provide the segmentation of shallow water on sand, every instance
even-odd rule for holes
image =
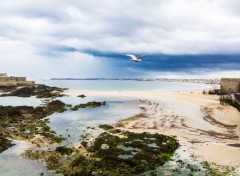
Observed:
[[[118,98],[108,97],[90,97],[82,99],[78,97],[76,98],[72,96],[71,97],[59,98],[62,102],[71,102],[70,99],[73,99],[73,104],[77,104],[84,103],[91,101],[106,101],[106,105],[104,106],[93,108],[81,108],[77,111],[68,110],[65,112],[60,114],[56,113],[50,116],[50,122],[49,126],[58,134],[56,135],[61,135],[66,138],[65,144],[73,143],[79,140],[81,135],[86,134],[87,128],[90,127],[96,127],[101,124],[112,124],[116,122],[116,120],[132,116],[140,112],[139,106],[139,101],[135,99]]]
[[[138,100],[126,98],[102,97],[90,97],[82,98],[72,96],[57,98],[65,103],[74,105],[82,103],[86,103],[90,101],[106,101],[106,106],[103,106],[95,108],[86,108],[75,111],[68,110],[62,113],[55,113],[50,116],[46,117],[50,119],[49,126],[59,135],[66,137],[66,140],[62,143],[67,145],[79,141],[81,135],[84,134],[87,127],[95,127],[100,124],[107,123],[114,123],[118,119],[125,118],[134,115],[139,112],[138,104],[139,104]],[[0,175],[9,176],[31,176],[38,175],[42,173],[49,176],[56,175],[56,174],[49,172],[47,168],[41,164],[39,162],[25,159],[20,156],[22,152],[29,148],[26,142],[22,141],[13,141],[16,145],[12,147],[0,154]],[[5,105],[12,105],[13,100],[20,100],[17,105],[24,105],[22,98],[14,97],[8,97],[8,100]]]
[[[24,151],[29,148],[28,144],[26,142],[22,141],[14,141],[15,145],[9,149],[0,154],[0,175],[7,176],[29,176],[40,175],[38,174],[43,173],[46,175],[51,175],[44,166],[36,161],[24,159],[19,155]]]
[[[33,96],[34,97],[19,97],[10,96],[6,97],[0,97],[0,105],[7,106],[22,106],[24,105],[29,106],[33,106],[35,107],[41,105],[42,101],[42,100],[37,98]]]

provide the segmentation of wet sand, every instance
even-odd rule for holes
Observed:
[[[240,144],[240,113],[234,108],[230,106],[223,106],[219,104],[219,97],[214,95],[206,95],[199,92],[183,92],[135,91],[71,91],[66,92],[70,95],[76,95],[83,94],[91,96],[109,96],[130,97],[139,99],[141,112],[135,116],[118,121],[116,125],[120,128],[135,132],[141,132],[145,131],[155,133],[159,133],[176,136],[179,140],[181,145],[181,138],[185,141],[183,145],[192,153],[196,156],[198,161],[207,161],[222,166],[229,166],[240,167],[240,148],[238,147],[229,146],[228,144]]]

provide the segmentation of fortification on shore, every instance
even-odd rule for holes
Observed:
[[[221,92],[226,93],[236,93],[240,92],[240,78],[222,78],[221,81]]]
[[[35,86],[35,81],[28,81],[27,82],[26,77],[21,77],[9,76],[5,73],[0,73],[0,86],[32,86],[30,87]]]

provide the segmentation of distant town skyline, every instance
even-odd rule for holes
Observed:
[[[1,72],[5,72],[9,75],[24,76],[34,79],[49,79],[53,77],[71,77],[84,78],[89,77],[124,78],[129,77],[184,78],[207,78],[240,77],[240,11],[240,0],[194,0],[151,0],[147,1],[141,0],[133,0],[113,1],[103,0],[96,1],[88,0],[71,0],[67,1],[57,0],[39,0],[33,1],[29,0],[15,1],[2,0],[0,4],[0,50],[1,54],[0,61]],[[123,54],[145,54],[146,56],[141,63],[134,63]]]

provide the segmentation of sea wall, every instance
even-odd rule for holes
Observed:
[[[1,82],[4,81],[2,82],[7,81],[26,81],[26,77],[15,77],[12,76],[8,77],[0,77],[0,82]]]
[[[0,79],[0,86],[34,86],[35,85],[35,81],[16,81],[12,80],[6,81],[1,81]]]
[[[28,81],[27,82],[26,77],[22,77],[8,76],[7,73],[0,73],[0,86],[35,86],[35,81]]]
[[[235,93],[240,92],[240,78],[222,78],[221,81],[221,92],[226,93]]]

